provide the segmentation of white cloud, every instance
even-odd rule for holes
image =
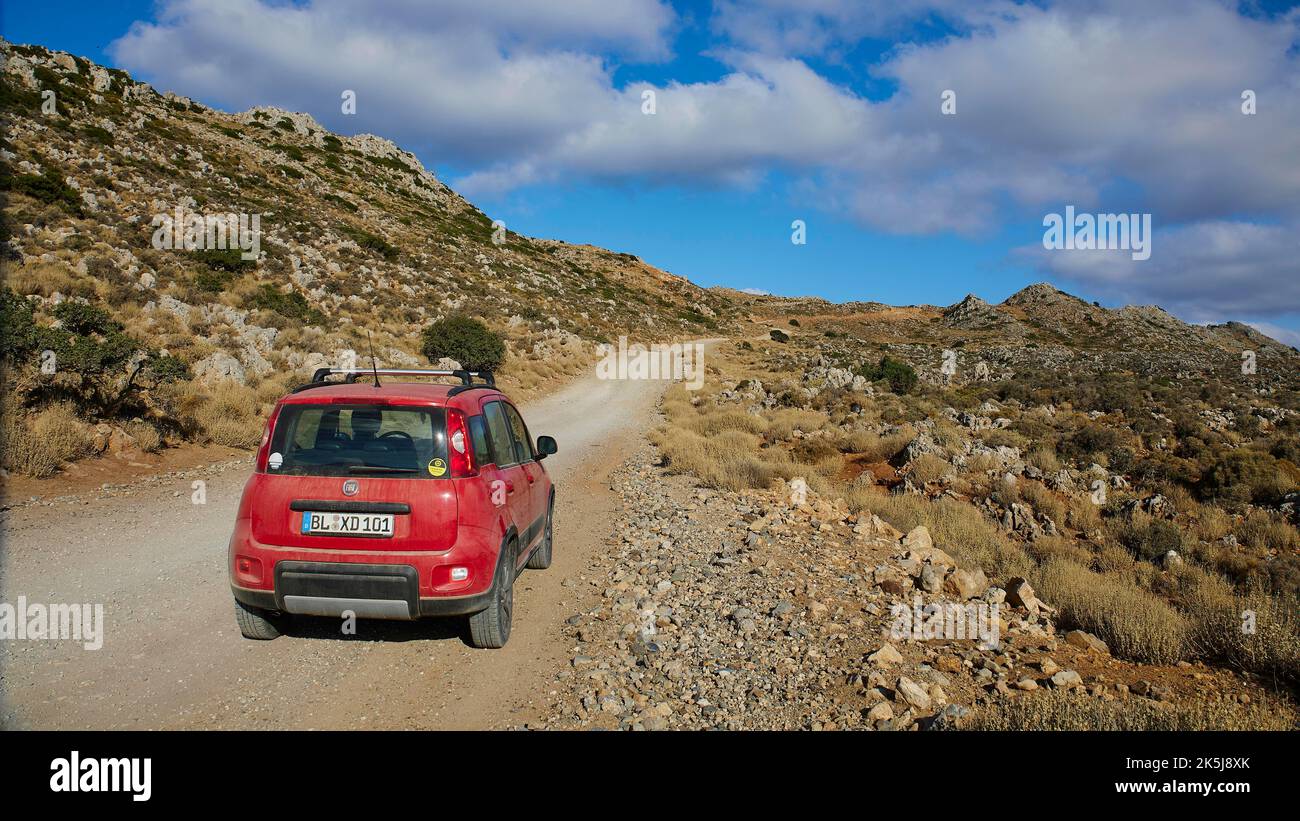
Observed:
[[[864,101],[820,77],[800,61],[727,54],[737,69],[716,82],[666,85],[658,88],[636,83],[613,95],[609,106],[585,123],[576,123],[567,136],[546,150],[474,173],[458,183],[471,194],[549,180],[574,174],[607,181],[634,178],[654,184],[754,185],[771,167],[788,167],[813,170],[829,158],[856,151],[862,138],[880,130],[872,121],[872,111]],[[656,93],[655,114],[642,113],[642,92],[649,89]]]
[[[558,47],[559,42],[642,53],[666,51],[663,33],[672,15],[658,0],[621,0],[590,4],[604,10],[591,15],[534,0],[520,4],[452,2],[418,3],[413,0],[389,0],[361,5],[334,0],[316,0],[308,5],[274,6],[255,0],[170,0],[161,7],[158,24],[137,24],[111,47],[118,64],[165,87],[233,109],[269,104],[312,113],[327,126],[347,132],[370,130],[445,161],[475,164],[557,148],[577,125],[593,121],[616,104],[607,65],[598,51]],[[344,88],[357,92],[357,116],[343,117],[338,104]]]
[[[963,29],[984,24],[1017,11],[1017,4],[1008,0],[895,0],[887,3],[856,0],[715,0],[713,23],[716,30],[738,46],[763,53],[787,56],[837,56],[863,38],[896,35],[918,21],[941,20]]]
[[[1249,322],[1246,323],[1260,332],[1285,345],[1300,349],[1300,331],[1293,330],[1265,322]]]
[[[1024,247],[1019,252],[1056,277],[1084,285],[1088,291],[1118,302],[1155,303],[1191,321],[1216,321],[1243,316],[1271,317],[1296,312],[1300,299],[1300,223],[1268,225],[1229,221],[1208,221],[1163,230],[1155,228],[1150,259],[1134,261],[1129,251],[1045,250],[1041,245]]]
[[[1214,0],[1132,3],[1110,0],[1058,5],[912,0],[892,8],[843,0],[723,0],[712,18],[726,75],[712,81],[614,84],[620,63],[667,58],[678,19],[663,0],[585,0],[567,5],[547,0],[380,0],[364,6],[337,0],[272,5],[258,0],[164,0],[156,24],[139,24],[113,46],[119,64],[165,87],[236,109],[262,103],[309,111],[332,129],[380,133],[436,162],[470,169],[456,185],[472,195],[558,181],[597,181],[712,186],[756,186],[774,169],[786,171],[825,208],[889,233],[983,235],[1047,210],[1150,211],[1156,216],[1156,258],[1139,265],[1050,256],[1047,269],[1123,294],[1184,306],[1184,314],[1251,309],[1256,317],[1300,310],[1300,294],[1286,234],[1300,219],[1300,10],[1258,20]],[[898,88],[887,100],[870,100],[816,72],[801,56],[837,57],[861,38],[897,32],[920,20],[950,24],[955,35],[894,48],[870,71]],[[358,117],[337,113],[342,89],[357,91]],[[957,115],[940,114],[940,94],[956,91]],[[1254,117],[1239,110],[1244,88],[1258,96]],[[656,114],[641,113],[643,90],[656,92]]]

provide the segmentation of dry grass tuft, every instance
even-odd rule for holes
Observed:
[[[1288,605],[1282,598],[1259,591],[1236,593],[1222,578],[1193,567],[1184,568],[1184,576],[1191,579],[1191,590],[1186,596],[1183,605],[1191,623],[1189,644],[1197,655],[1208,660],[1221,661],[1243,671],[1300,682],[1300,619],[1293,602]]]
[[[259,405],[256,392],[251,388],[228,380],[217,384],[209,395],[192,411],[194,421],[209,441],[221,445],[240,448],[250,448],[258,445],[263,432],[264,422],[259,415]]]
[[[855,511],[870,510],[905,533],[918,525],[926,525],[938,546],[953,556],[963,567],[972,568],[979,567],[996,579],[1028,574],[1034,563],[1024,551],[1006,539],[996,526],[982,515],[978,509],[966,503],[947,498],[930,501],[917,495],[883,495],[859,487],[850,491],[847,498],[850,509]]]
[[[1281,731],[1295,729],[1295,715],[1274,705],[1251,704],[1245,705],[1224,701],[1202,701],[1173,705],[1167,705],[1143,699],[1106,702],[1080,693],[1052,690],[1012,700],[999,701],[979,709],[960,724],[960,729],[986,731],[1162,731],[1221,730],[1230,731],[1263,730]]]
[[[909,470],[909,474],[913,481],[922,485],[933,482],[937,482],[945,476],[954,472],[951,464],[939,456],[932,454],[924,454],[914,460]]]
[[[671,473],[693,474],[706,486],[730,490],[765,488],[776,478],[789,479],[803,476],[814,490],[824,487],[824,481],[811,466],[794,461],[785,451],[775,448],[759,451],[759,440],[754,434],[739,430],[727,430],[707,436],[683,428],[663,427],[653,432],[651,438],[666,459]]]
[[[1051,558],[1041,566],[1037,574],[1039,592],[1042,599],[1059,610],[1062,622],[1092,632],[1105,640],[1118,657],[1158,664],[1172,663],[1181,659],[1186,648],[1188,627],[1184,618],[1158,597],[1138,587],[1130,581],[1096,573],[1072,561],[1060,558]]]
[[[80,421],[69,406],[59,405],[47,409],[28,419],[9,411],[4,414],[1,447],[3,452],[3,463],[8,469],[37,478],[46,478],[55,474],[63,463],[88,455],[91,451],[91,436],[85,424]]]
[[[163,439],[158,429],[148,422],[138,421],[132,421],[123,425],[123,429],[135,442],[142,451],[152,453],[159,451],[163,444]]]

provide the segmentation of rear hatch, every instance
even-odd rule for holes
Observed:
[[[364,404],[323,402],[318,404],[285,403],[277,414],[264,460],[250,490],[258,496],[252,508],[251,535],[262,543],[336,550],[383,551],[437,551],[449,549],[456,539],[457,502],[448,467],[445,409],[421,405]]]

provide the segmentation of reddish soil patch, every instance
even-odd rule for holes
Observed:
[[[884,462],[869,462],[867,456],[862,454],[847,454],[844,458],[844,464],[837,478],[842,482],[851,483],[864,473],[869,473],[872,477],[875,484],[890,488],[898,484],[902,481],[893,467]]]
[[[129,452],[86,459],[66,465],[60,473],[50,478],[40,479],[13,474],[4,477],[0,495],[0,503],[9,504],[24,501],[33,497],[48,498],[81,494],[98,489],[105,483],[117,485],[130,483],[138,479],[174,471],[186,470],[251,455],[251,451],[216,445],[183,445],[164,449],[157,453]]]

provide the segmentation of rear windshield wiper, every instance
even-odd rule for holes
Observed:
[[[349,473],[366,472],[403,473],[418,473],[418,469],[381,466],[359,465],[353,465],[348,467]]]

